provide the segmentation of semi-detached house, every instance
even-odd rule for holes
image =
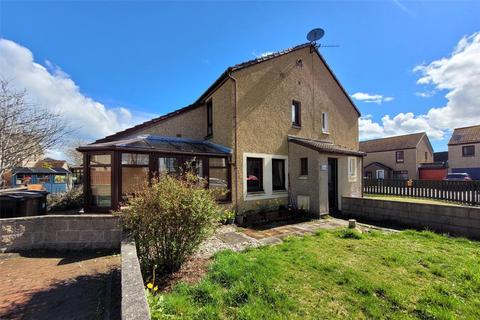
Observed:
[[[222,201],[232,204],[239,212],[287,204],[305,209],[318,216],[341,208],[341,196],[360,196],[362,192],[362,154],[359,150],[358,133],[358,121],[360,113],[315,46],[308,43],[230,67],[191,105],[98,140],[94,143],[78,148],[84,153],[85,191],[86,208],[90,211],[108,210],[119,206],[124,198],[135,188],[135,184],[146,181],[148,177],[159,173],[177,171],[185,162],[193,159],[198,174],[207,180],[209,188],[224,188],[228,191]]]

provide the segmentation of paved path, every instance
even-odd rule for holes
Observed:
[[[120,264],[120,256],[112,255],[77,253],[73,254],[53,255],[33,255],[23,256],[16,254],[0,254],[0,319],[95,319],[99,318],[103,319],[107,284],[116,287],[118,280],[116,280]],[[110,299],[110,306],[117,304],[118,296]]]
[[[280,243],[283,238],[290,236],[297,236],[314,233],[318,230],[325,229],[334,229],[348,226],[349,221],[330,217],[331,218],[284,225],[273,224],[257,228],[238,228],[234,226],[223,226],[218,229],[216,234],[203,243],[195,256],[202,258],[210,258],[215,253],[222,250],[229,249],[235,251],[242,251],[248,248],[264,245]],[[369,225],[356,223],[361,230],[376,229],[386,231],[395,231],[390,229],[380,228]]]

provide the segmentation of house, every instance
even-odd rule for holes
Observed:
[[[232,204],[238,213],[265,208],[278,208],[280,204],[302,208],[317,216],[341,209],[341,196],[362,196],[361,166],[363,154],[358,147],[358,121],[360,113],[323,58],[315,45],[308,43],[229,67],[193,104],[78,148],[84,155],[84,183],[86,210],[95,211],[107,210],[118,207],[124,198],[152,174],[177,171],[186,161],[193,160],[198,174],[206,178],[209,188],[221,188],[227,191],[225,197],[219,200]]]
[[[415,179],[419,178],[419,174],[418,169],[421,163],[429,163],[433,162],[433,149],[429,140],[425,132],[411,134],[377,139],[360,142],[360,150],[366,153],[364,160],[364,177],[368,178],[383,179]]]
[[[34,165],[34,167],[39,168],[62,168],[68,170],[68,165],[67,161],[63,160],[58,160],[51,158],[47,157],[37,161]]]
[[[45,168],[47,167],[19,167],[12,170],[11,185],[14,186],[41,185],[42,188],[50,193],[60,193],[68,191],[70,188],[70,171],[61,167]]]
[[[455,128],[448,144],[448,150],[449,172],[456,173],[468,173],[472,179],[479,180],[480,178],[480,125],[472,126],[460,128]]]

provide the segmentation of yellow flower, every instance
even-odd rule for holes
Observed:
[[[147,286],[147,288],[152,289],[153,288],[153,284],[152,283],[148,283]]]
[[[157,291],[158,290],[158,286],[155,286],[153,289],[153,291]]]

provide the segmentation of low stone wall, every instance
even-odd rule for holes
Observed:
[[[104,249],[109,250],[113,249],[120,250],[121,230],[118,224],[118,217],[110,215],[94,214],[87,214],[85,215],[53,215],[0,219],[0,252],[6,252],[25,251],[41,249],[62,251],[67,250],[93,250]]]
[[[144,288],[144,284],[136,251],[135,242],[125,239],[121,244],[121,257],[122,261],[121,270],[121,277],[122,297],[121,304],[122,320],[146,320],[150,319],[149,308],[146,299]]]
[[[475,207],[428,204],[364,198],[342,197],[342,216],[348,218],[354,218],[362,220],[373,221],[421,229],[427,228],[439,232],[469,237],[475,239],[480,239],[480,208]]]

